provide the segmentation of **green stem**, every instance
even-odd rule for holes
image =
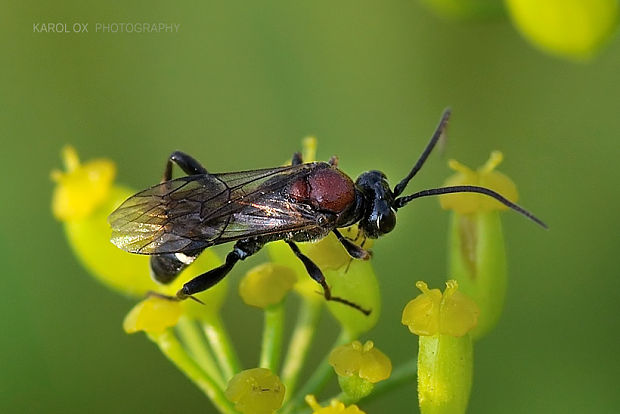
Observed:
[[[229,381],[236,373],[240,372],[240,363],[237,354],[233,347],[229,336],[221,319],[217,314],[202,322],[203,329],[211,347],[219,363],[225,382]]]
[[[271,370],[274,374],[277,371],[281,354],[284,319],[284,303],[283,301],[278,304],[267,307],[264,311],[264,326],[262,340],[262,345],[259,366]]]
[[[184,345],[188,348],[190,353],[196,362],[217,384],[222,389],[226,388],[226,383],[223,378],[220,370],[212,355],[204,338],[198,328],[195,322],[186,317],[182,317],[176,326],[178,332]]]
[[[394,370],[389,378],[376,384],[371,394],[370,394],[362,399],[364,402],[372,400],[402,385],[414,383],[417,375],[417,358],[414,358]],[[339,395],[340,400],[346,405],[356,403],[357,401],[350,398],[343,394]]]
[[[310,378],[285,407],[282,412],[282,414],[289,414],[297,410],[305,404],[305,396],[309,394],[313,394],[315,395],[322,390],[334,374],[334,369],[329,365],[328,356],[327,354]],[[353,339],[347,331],[343,329],[331,349],[341,345],[352,341]]]
[[[281,375],[282,381],[286,388],[285,403],[289,400],[295,391],[300,373],[306,359],[316,331],[319,320],[322,302],[315,300],[302,300],[297,321],[292,334],[291,340],[283,366]]]
[[[164,355],[180,370],[200,389],[206,394],[221,414],[237,414],[232,404],[226,397],[221,388],[203,371],[198,366],[186,351],[171,330],[167,330],[159,334],[148,334],[149,338],[156,343]]]

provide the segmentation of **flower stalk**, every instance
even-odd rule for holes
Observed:
[[[221,389],[225,389],[226,383],[223,377],[220,369],[208,347],[204,337],[195,322],[186,317],[182,317],[177,324],[176,329],[183,344],[197,364],[206,372]]]
[[[314,338],[320,317],[321,305],[319,301],[308,301],[301,301],[298,318],[292,333],[290,344],[283,364],[282,373],[281,377],[288,391],[284,398],[286,403],[296,390],[298,379],[306,359]]]
[[[472,383],[473,363],[473,349],[471,336],[456,337],[438,334],[431,336],[419,336],[418,365],[418,397],[422,414],[458,414],[466,412]]]
[[[149,338],[155,343],[166,357],[195,384],[198,388],[202,390],[213,403],[220,413],[225,414],[238,414],[231,403],[226,397],[221,389],[214,380],[201,370],[174,335],[169,329],[159,334],[152,333],[148,334]]]
[[[274,372],[278,371],[280,360],[283,335],[284,319],[284,302],[267,307],[264,311],[264,327],[262,337],[262,344],[259,365],[259,367],[266,368]]]
[[[314,395],[321,391],[326,386],[328,381],[333,377],[334,372],[329,363],[329,356],[325,356],[323,360],[319,364],[313,373],[302,387],[289,402],[286,407],[282,410],[282,414],[288,414],[293,413],[303,406],[307,395]],[[350,338],[349,333],[345,328],[340,333],[335,342],[332,349],[349,342],[354,338]]]
[[[224,379],[227,381],[240,371],[241,366],[240,362],[229,335],[219,315],[202,322],[202,328],[218,362]]]

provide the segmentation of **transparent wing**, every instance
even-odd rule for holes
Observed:
[[[196,251],[217,244],[249,237],[308,228],[316,225],[316,215],[309,206],[298,203],[291,203],[282,191],[291,181],[307,175],[316,168],[324,168],[329,165],[322,163],[312,163],[293,166],[231,173],[198,175],[184,177],[158,184],[131,197],[108,217],[113,231],[111,241],[118,247],[129,252],[145,254],[155,254]]]

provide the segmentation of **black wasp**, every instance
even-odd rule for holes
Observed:
[[[212,287],[225,277],[239,260],[243,260],[259,251],[266,243],[283,239],[303,263],[310,276],[322,286],[326,300],[337,301],[369,314],[369,310],[344,298],[333,296],[320,269],[298,247],[296,243],[318,240],[333,232],[351,257],[358,259],[369,259],[370,253],[343,236],[338,229],[357,224],[365,237],[375,238],[394,230],[397,210],[416,198],[459,192],[479,193],[492,197],[544,227],[544,223],[527,211],[490,189],[474,186],[457,186],[428,189],[406,196],[401,196],[408,183],[421,168],[446,128],[450,113],[449,108],[444,113],[430,141],[409,174],[391,190],[385,174],[376,170],[365,172],[354,182],[337,167],[336,157],[328,162],[303,163],[299,152],[293,156],[292,165],[283,167],[217,174],[210,173],[191,156],[178,151],[171,154],[167,162],[162,182],[132,196],[110,215],[109,221],[113,230],[111,241],[121,249],[134,253],[151,255],[151,269],[155,279],[163,283],[169,283],[205,249],[212,246],[235,241],[233,250],[227,254],[224,264],[190,280],[176,293],[176,298],[183,299]],[[188,175],[181,178],[171,179],[173,162]]]

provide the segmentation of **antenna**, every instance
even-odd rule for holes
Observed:
[[[476,186],[448,186],[450,187],[445,187],[423,190],[408,196],[401,197],[394,200],[394,208],[397,209],[403,207],[411,201],[417,198],[453,193],[478,193],[486,195],[495,199],[515,211],[533,221],[545,229],[549,227],[541,220],[525,209],[507,199],[498,193],[487,188]]]
[[[445,131],[451,114],[451,110],[448,106],[444,111],[438,125],[429,142],[416,163],[408,175],[395,186],[393,192],[394,197],[398,197],[404,190],[409,182],[416,174],[420,170],[433,149]]]

